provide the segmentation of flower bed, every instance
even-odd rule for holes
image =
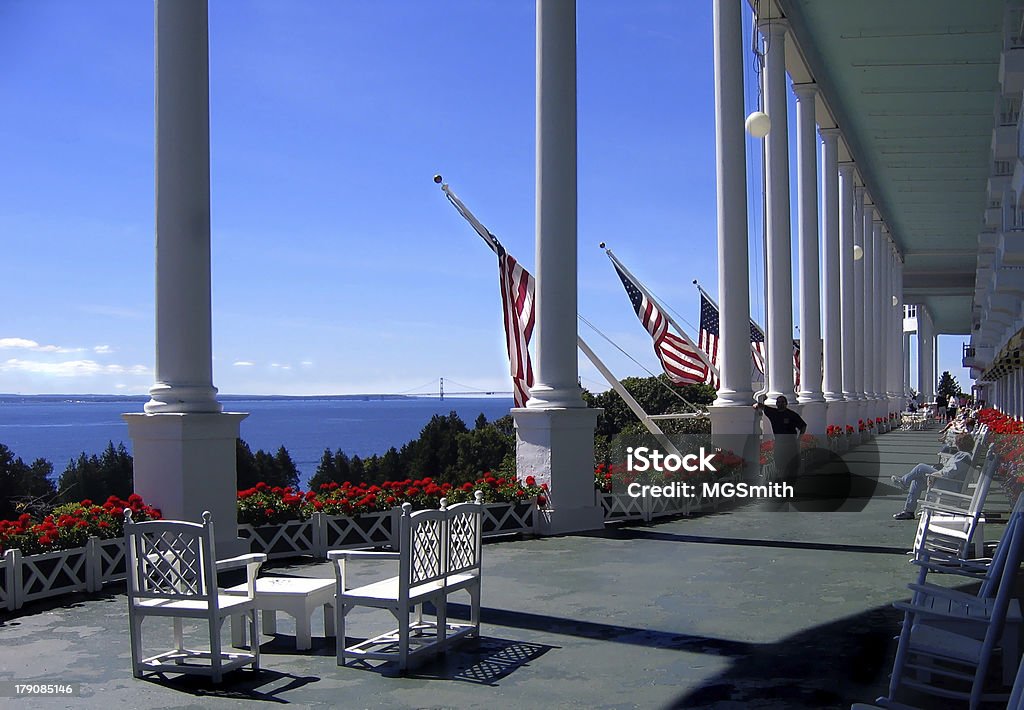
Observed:
[[[40,521],[36,521],[28,514],[23,514],[15,521],[0,521],[0,552],[13,547],[28,555],[67,550],[83,547],[91,536],[104,540],[123,537],[123,511],[127,508],[132,510],[134,521],[161,519],[160,511],[145,504],[140,496],[134,494],[126,501],[111,495],[101,507],[88,500],[59,506]]]
[[[1014,503],[1024,488],[1024,423],[992,408],[986,408],[978,412],[976,416],[979,423],[987,426],[990,432],[989,441],[1001,459],[997,473],[1007,494]]]

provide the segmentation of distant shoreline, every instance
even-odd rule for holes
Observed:
[[[217,399],[222,402],[243,401],[305,400],[310,401],[377,401],[392,400],[407,401],[439,397],[436,393],[417,395],[385,394],[308,395],[262,395],[218,394]],[[0,393],[0,404],[8,404],[30,402],[147,402],[151,398],[147,395],[85,394],[20,394]],[[446,396],[453,399],[478,398],[511,399],[510,395],[488,395],[484,393],[473,393],[472,395],[452,394]]]

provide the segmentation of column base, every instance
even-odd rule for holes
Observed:
[[[218,390],[211,386],[185,386],[157,383],[149,391],[151,398],[144,406],[145,413],[150,414],[173,413],[222,413],[222,405],[216,398]]]
[[[846,415],[847,401],[840,399],[826,400],[826,421],[827,425],[832,425],[839,426],[845,429],[847,421]]]
[[[134,470],[134,490],[148,503],[160,509],[165,519],[201,522],[203,511],[210,511],[214,524],[217,557],[225,558],[249,552],[249,542],[237,537],[237,509],[236,440],[239,436],[240,423],[249,414],[241,413],[179,413],[139,414],[123,414],[133,442]]]
[[[823,399],[817,398],[805,400],[798,400],[801,416],[807,424],[807,433],[811,434],[819,439],[823,446],[826,437],[827,417],[826,418],[827,408],[826,403]]]
[[[543,535],[562,534],[600,529],[604,527],[603,510],[595,501],[594,470],[594,435],[599,409],[574,408],[516,408],[511,410],[517,433],[516,453],[517,473],[520,480],[533,475],[538,484],[547,484],[549,488],[549,505],[540,515],[538,532]]]
[[[751,480],[760,473],[759,450],[761,440],[760,417],[749,403],[739,406],[723,406],[713,405],[709,407],[712,429],[712,439],[714,447],[731,451],[744,459],[744,475],[747,480]]]

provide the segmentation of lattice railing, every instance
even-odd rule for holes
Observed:
[[[87,550],[83,547],[73,549],[21,557],[21,589],[17,596],[19,606],[24,603],[69,592],[83,591],[87,590],[89,569]]]
[[[0,559],[0,609],[14,610],[20,606],[17,602],[17,598],[20,585],[15,583],[15,572],[20,562],[20,550],[8,550]]]
[[[16,549],[8,550],[0,558],[0,610],[16,610],[27,602],[79,591],[99,591],[105,583],[126,579],[126,550],[123,538],[104,539],[90,538],[84,547],[36,555],[23,555]],[[328,549],[351,549],[373,547],[393,547],[397,528],[397,509],[352,517],[315,514],[310,520],[289,522],[270,526],[239,525],[239,536],[249,540],[251,552],[265,552],[271,558],[311,556],[324,559]],[[519,502],[512,504],[485,504],[482,524],[484,537],[534,532],[537,516],[536,504]]]
[[[114,581],[120,581],[126,578],[127,557],[124,538],[116,538],[101,540],[92,537],[89,542],[92,548],[90,556],[90,567],[95,573],[91,575],[92,583],[89,591],[98,591],[103,584]]]
[[[624,493],[610,493],[598,492],[599,502],[602,507],[605,521],[632,520],[647,520],[642,497],[634,497]]]
[[[395,547],[398,508],[391,511],[364,514],[356,517],[320,515],[320,532],[318,557],[325,558],[327,549],[354,549],[370,547]]]
[[[661,497],[657,498],[649,497],[644,497],[647,517],[648,521],[654,518],[687,514],[693,506],[693,499],[680,496],[675,497]]]
[[[320,542],[321,524],[317,516],[305,521],[289,521],[274,525],[256,526],[241,523],[238,527],[238,537],[249,540],[251,553],[265,553],[269,559],[275,559],[302,556],[320,556]]]
[[[505,503],[493,503],[484,505],[482,522],[482,536],[486,538],[502,535],[521,533],[531,534],[535,532],[537,519],[537,508],[535,502]]]

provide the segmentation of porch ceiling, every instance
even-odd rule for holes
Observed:
[[[937,332],[969,334],[978,250],[978,233],[982,230],[989,178],[993,174],[992,144],[996,104],[1000,94],[999,73],[1004,5],[1001,0],[900,0],[778,0],[778,6],[791,25],[806,76],[793,75],[794,81],[817,81],[831,119],[841,127],[847,148],[905,259],[905,301],[927,304],[933,315]]]

